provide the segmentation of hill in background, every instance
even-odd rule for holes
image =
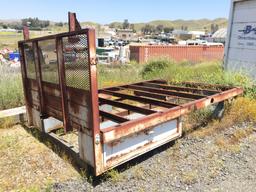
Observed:
[[[227,27],[228,21],[226,18],[219,18],[212,20],[208,19],[192,20],[157,20],[146,23],[134,23],[134,29],[137,31],[141,31],[142,28],[146,25],[151,25],[155,26],[162,25],[165,27],[172,27],[175,29],[181,29],[183,25],[183,27],[188,27],[188,30],[205,30],[205,29],[209,30],[211,29],[211,25],[214,24],[219,26],[219,28]],[[108,25],[118,28],[120,26],[122,26],[122,22],[113,22]]]
[[[208,19],[190,20],[155,20],[150,22],[144,23],[131,23],[129,24],[133,24],[135,30],[137,31],[141,31],[141,29],[147,25],[156,26],[154,27],[161,25],[164,27],[172,28],[176,29],[180,29],[184,27],[191,31],[192,30],[198,30],[202,31],[206,30],[210,31],[211,30],[211,26],[212,24],[216,25],[220,28],[227,27],[228,21],[226,18],[219,18],[212,20]],[[68,27],[67,28],[67,23],[63,23],[63,25],[61,26],[57,26],[58,23],[50,21],[50,25],[46,28],[53,31],[66,31]],[[101,24],[94,22],[86,21],[88,22],[81,22],[82,27],[92,26],[96,28],[97,29],[99,28]],[[1,20],[0,18],[0,24],[8,24],[8,25],[21,23],[21,20]],[[113,22],[108,25],[115,28],[122,28],[122,22]]]

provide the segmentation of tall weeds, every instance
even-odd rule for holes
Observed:
[[[20,106],[24,104],[23,94],[22,83],[20,72],[20,70],[15,68],[11,68],[7,66],[1,65],[0,66],[0,110],[3,110],[9,108]]]
[[[138,64],[134,62],[128,65],[116,65],[110,66],[102,65],[98,65],[98,80],[100,88],[113,86],[127,83],[131,83],[151,79],[163,79],[176,82],[189,81],[195,81],[199,82],[212,83],[241,86],[245,89],[247,97],[256,98],[256,90],[251,79],[240,73],[236,73],[226,72],[222,69],[222,65],[221,61],[202,62],[195,64],[186,61],[180,62],[176,62],[164,59],[159,59],[150,61],[144,65]],[[24,104],[23,97],[23,92],[20,71],[17,69],[13,69],[6,66],[0,65],[0,110],[13,107],[19,106]]]

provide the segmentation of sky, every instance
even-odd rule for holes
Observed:
[[[115,21],[122,21],[127,18],[131,22],[146,22],[154,20],[171,20],[182,19],[186,20],[191,19],[199,19],[204,18],[213,19],[221,17],[228,18],[230,4],[230,0],[89,0],[23,0],[13,0],[9,1],[2,1],[1,4],[0,19],[20,19],[28,17],[37,17],[44,20],[58,21],[67,22],[67,12],[69,11],[77,13],[77,17],[79,21],[92,21],[105,24]]]

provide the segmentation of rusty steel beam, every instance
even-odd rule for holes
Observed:
[[[41,119],[44,119],[46,117],[45,110],[45,101],[43,88],[42,79],[41,62],[39,56],[40,55],[39,50],[38,42],[34,42],[33,45],[34,54],[35,60],[36,78],[38,86],[39,99],[40,107]]]
[[[26,26],[24,26],[23,29],[23,36],[24,40],[29,40],[30,39],[29,28]]]
[[[169,109],[163,112],[158,112],[140,119],[135,120],[124,123],[119,127],[110,127],[103,130],[102,129],[103,137],[103,142],[106,143],[112,142],[119,139],[139,132],[149,128],[179,117],[183,115],[188,114],[189,112],[203,108],[215,103],[219,103],[220,102],[239,95],[243,93],[243,89],[241,88],[231,88],[231,89],[220,93],[187,103],[181,106]]]
[[[100,116],[102,116],[104,120],[106,118],[107,119],[117,123],[122,123],[127,122],[130,120],[126,118],[116,114],[114,114],[100,110],[99,112]]]
[[[170,98],[174,98],[172,96],[163,94],[157,94],[150,92],[143,91],[139,91],[135,89],[129,88],[120,87],[116,87],[114,88],[109,88],[106,90],[113,91],[124,91],[128,90],[129,91],[133,91],[134,95],[137,96],[143,96],[155,99],[158,99],[166,101]],[[121,100],[123,100],[122,97]],[[119,101],[119,99],[116,100]]]
[[[57,38],[56,41],[57,56],[58,64],[58,68],[59,80],[61,95],[61,102],[62,106],[63,120],[64,129],[65,133],[72,131],[71,122],[70,123],[68,104],[66,83],[65,64],[65,63],[63,55],[63,45],[62,38]]]
[[[168,95],[182,97],[192,99],[200,99],[205,97],[205,95],[194,94],[190,93],[174,91],[167,90],[156,88],[152,88],[143,86],[133,85],[128,85],[124,87],[131,88],[138,90],[146,91],[155,93],[166,94]]]
[[[143,103],[145,103],[158,106],[164,107],[166,108],[170,108],[178,106],[177,104],[172,103],[158,100],[154,99],[147,98],[143,97],[135,96],[127,94],[125,94],[117,92],[106,90],[100,90],[101,93],[103,93],[118,97],[119,97],[130,100],[137,101]]]
[[[139,91],[131,89],[127,89],[129,90],[133,90],[134,94],[134,95],[139,96],[147,97],[151,98],[156,99],[167,101],[170,99],[167,99],[171,97],[170,96],[161,94],[157,94],[143,91]]]
[[[27,88],[28,86],[27,71],[25,57],[24,45],[20,43],[18,45],[19,49],[21,66],[22,81],[23,87],[24,96],[26,107],[27,114],[28,118],[28,126],[32,126],[33,124],[33,115],[32,111],[31,96]]]
[[[56,34],[40,37],[35,38],[31,39],[23,40],[19,41],[19,43],[25,43],[37,41],[41,41],[46,40],[59,38],[78,35],[85,34],[87,34],[90,29],[82,29],[78,31],[68,32],[66,32],[58,34]]]
[[[152,83],[163,84],[168,85],[168,82],[166,80],[160,79],[154,79],[156,80],[143,81],[146,82]],[[138,83],[140,83],[139,81]],[[141,83],[143,83],[142,81]]]
[[[140,85],[148,87],[157,88],[165,89],[168,90],[172,90],[185,92],[199,94],[206,95],[206,96],[218,93],[220,93],[220,91],[205,89],[195,88],[185,87],[170,85],[161,84],[153,83],[149,83],[145,82],[147,83],[136,84],[136,85]]]
[[[69,32],[76,31],[78,31],[82,29],[76,17],[76,13],[72,13],[70,12],[68,13],[69,27]]]
[[[103,142],[106,143],[110,143],[114,141],[116,141],[124,137],[135,134],[160,124],[176,118],[180,116],[181,114],[181,107],[175,107],[163,113],[164,112],[158,112],[154,114],[138,119],[127,122],[122,124],[122,126],[118,127],[110,127],[102,130],[103,136]]]
[[[217,84],[202,83],[196,82],[188,82],[184,81],[186,82],[179,82],[181,83],[173,82],[168,82],[171,84],[177,85],[181,85],[186,87],[199,88],[204,88],[208,89],[208,88],[212,89],[216,88],[215,89],[223,91],[227,90],[232,88],[232,86],[228,86]]]
[[[179,100],[190,101],[194,100],[194,99],[170,95],[159,93],[155,93],[147,91],[143,91],[131,88],[127,88],[128,85],[122,85],[124,86],[113,87],[107,88],[103,90],[116,91],[121,91],[130,90],[134,92],[134,95],[138,96],[142,96],[149,97],[154,99],[158,99],[170,102],[177,101],[179,104]],[[141,84],[144,82],[139,82],[141,83],[131,84],[134,85]],[[125,100],[122,98],[118,99],[117,100],[117,101],[121,100]],[[148,82],[150,81],[145,81],[145,83]]]
[[[107,99],[103,98],[99,98],[100,103],[101,105],[106,104],[116,107],[128,110],[129,111],[131,111],[139,113],[146,115],[149,115],[155,113],[156,111],[149,109],[144,108],[132,105],[120,102]]]
[[[94,171],[95,175],[98,175],[103,172],[104,168],[103,161],[103,150],[102,148],[100,135],[101,135],[100,129],[100,125],[99,118],[100,120],[99,109],[99,105],[98,88],[96,58],[96,40],[95,42],[96,37],[95,30],[93,29],[88,29],[87,34],[88,56],[89,62],[90,92],[90,101],[91,105],[92,121],[92,138],[93,144],[92,142],[93,149],[94,155],[93,153],[94,165]]]
[[[151,92],[138,90],[130,88],[127,88],[123,90],[132,90],[136,96],[140,96],[151,97],[151,98],[163,100],[171,102],[169,101],[174,100],[178,100],[183,99],[181,100],[186,100],[190,101],[195,99],[184,98],[184,97],[173,96],[165,94],[157,93],[153,93]]]

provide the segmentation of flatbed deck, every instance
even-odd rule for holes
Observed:
[[[122,132],[123,126],[126,127],[131,125],[134,123],[142,123],[147,120],[156,118],[160,115],[165,118],[164,121],[170,120],[186,114],[192,111],[206,107],[211,104],[217,103],[241,94],[244,91],[238,87],[234,87],[188,82],[167,84],[169,83],[164,80],[151,80],[137,83],[107,88],[99,90],[99,102],[100,106],[106,105],[124,110],[121,112],[117,111],[113,114],[107,110],[100,110],[101,120],[105,120],[106,119],[116,123],[114,126],[105,127],[101,130],[105,142],[112,141],[129,134],[128,128],[125,132],[125,134],[118,135],[119,132]],[[141,114],[131,120],[128,115],[132,113]],[[108,138],[108,132],[110,132],[115,131],[115,138]],[[161,122],[158,118],[157,123]]]
[[[63,129],[64,135],[74,131],[77,138],[79,158],[93,168],[95,175],[99,175],[110,169],[162,145],[180,137],[182,133],[182,116],[192,111],[233,98],[243,93],[242,88],[234,87],[185,82],[181,83],[169,82],[162,80],[154,80],[113,87],[98,89],[96,57],[95,32],[93,29],[83,29],[70,32],[33,39],[24,40],[19,42],[19,48],[21,56],[22,76],[28,121],[26,126],[33,126],[52,137],[55,141],[57,137],[52,133],[58,129]]]

